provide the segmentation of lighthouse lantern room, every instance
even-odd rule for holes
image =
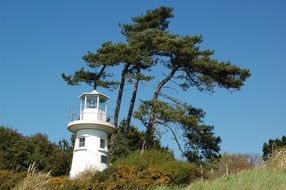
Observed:
[[[116,131],[114,125],[107,121],[107,104],[108,96],[105,95],[95,90],[91,92],[87,93],[83,93],[80,97],[81,102],[80,105],[80,114],[79,119],[69,122],[67,127],[69,131],[74,132],[76,137],[74,147],[74,149],[70,174],[70,178],[74,178],[84,171],[90,169],[94,170],[101,171],[108,167],[108,134],[112,133]]]

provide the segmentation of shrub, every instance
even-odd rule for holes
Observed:
[[[0,170],[0,189],[6,190],[7,189],[13,189],[11,188],[17,185],[15,184],[18,184],[26,175],[27,174],[23,172],[19,173],[15,173],[11,171],[5,170]]]
[[[96,171],[92,169],[88,170],[87,170],[79,174],[74,181],[75,181],[75,184],[79,187],[81,188],[79,189],[92,189],[93,185],[93,181],[92,181],[94,174],[95,176]]]
[[[173,154],[168,151],[154,149],[156,150],[145,150],[143,154],[141,155],[139,150],[136,151],[128,155],[126,158],[117,160],[113,165],[114,175],[112,179],[116,184],[114,184],[113,188],[118,188],[122,187],[127,188],[124,184],[128,184],[130,187],[136,186],[137,189],[141,189],[152,188],[159,185],[159,186],[164,185],[188,184],[196,178],[201,177],[197,166],[188,162],[184,161],[179,161],[175,160]]]
[[[170,161],[174,161],[175,159],[172,153],[166,150],[161,150],[151,149],[149,150],[145,150],[143,154],[140,153],[140,150],[137,150],[130,154],[125,158],[118,160],[113,164],[116,165],[133,165],[138,167],[142,169],[144,169],[151,165],[157,165]]]
[[[150,167],[143,170],[133,165],[122,165],[118,166],[112,167],[102,172],[99,172],[94,175],[93,182],[93,189],[130,189],[130,190],[137,189],[139,190],[144,189],[151,189],[157,185],[168,184],[171,177],[170,173],[163,172],[154,167]]]
[[[188,184],[194,180],[198,178],[203,177],[199,170],[198,166],[188,162],[182,161],[169,161],[158,166],[158,169],[162,171],[169,172],[171,173],[171,177],[170,183],[175,185]]]
[[[49,177],[48,183],[47,185],[48,189],[55,190],[61,190],[65,188],[69,182],[71,180],[69,180],[65,177],[51,177],[50,179]]]
[[[181,161],[176,161],[172,154],[170,152],[161,150],[145,150],[143,154],[141,155],[139,150],[130,154],[125,158],[119,159],[110,167],[102,172],[97,172],[91,171],[85,172],[75,179],[66,183],[61,190],[68,189],[84,189],[108,190],[115,189],[134,190],[153,189],[158,186],[167,185],[180,184],[182,183],[187,184],[197,177],[199,176],[198,171],[196,166],[187,162]]]
[[[26,171],[31,163],[36,162],[38,170],[44,172],[48,172],[52,169],[52,175],[60,176],[61,175],[66,175],[69,171],[69,167],[71,164],[72,153],[71,146],[66,140],[64,146],[59,146],[64,143],[56,144],[52,143],[49,141],[47,136],[39,133],[34,135],[28,136],[24,136],[16,131],[12,129],[7,128],[0,126],[0,169],[5,170],[11,170],[19,172],[23,172]]]

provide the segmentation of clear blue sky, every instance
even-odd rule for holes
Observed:
[[[193,89],[186,94],[178,95],[206,111],[205,123],[215,125],[215,133],[222,138],[221,151],[248,153],[261,153],[263,143],[270,138],[276,138],[285,135],[286,103],[286,64],[286,2],[282,0],[272,1],[211,1],[135,1],[70,1],[41,1],[37,0],[23,1],[0,1],[0,124],[15,129],[27,135],[39,132],[47,134],[50,140],[55,141],[64,138],[69,138],[70,134],[66,129],[69,109],[73,107],[78,108],[79,104],[78,97],[82,92],[91,90],[89,86],[70,87],[59,77],[62,72],[70,73],[84,65],[81,57],[88,51],[95,51],[104,41],[111,40],[116,42],[124,40],[117,24],[130,22],[131,17],[145,13],[146,10],[163,5],[174,7],[174,17],[171,21],[170,31],[181,34],[202,34],[204,38],[203,47],[215,50],[215,58],[224,61],[230,61],[239,66],[250,69],[253,74],[240,91],[231,93],[223,89],[217,89],[213,96]],[[117,91],[112,92],[100,90],[111,97],[108,111],[112,114]],[[128,109],[125,103],[122,113]],[[128,87],[126,93],[130,93],[132,89]],[[119,76],[119,72],[115,71],[114,75]],[[148,85],[143,85],[144,90]],[[164,139],[164,144],[169,141]],[[142,89],[139,93],[143,94]]]

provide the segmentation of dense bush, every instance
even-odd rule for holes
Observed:
[[[149,149],[145,150],[143,154],[142,155],[139,149],[130,154],[125,158],[118,160],[115,163],[114,161],[114,165],[133,165],[142,168],[146,168],[151,165],[158,165],[169,161],[173,161],[175,160],[174,155],[170,152],[166,150]]]
[[[129,190],[154,189],[159,186],[168,185],[188,184],[200,176],[198,168],[196,166],[184,161],[177,161],[170,152],[161,150],[145,150],[141,156],[140,151],[136,151],[130,154],[125,158],[117,160],[112,166],[102,172],[90,171],[83,172],[79,177],[73,180],[70,180],[64,177],[51,177],[48,181],[47,185],[48,189],[59,190],[98,190],[119,189]]]
[[[105,172],[113,174],[107,178],[109,178],[107,185],[111,185],[113,188],[120,189],[134,189],[136,186],[136,189],[141,189],[152,188],[156,186],[164,185],[185,184],[189,183],[196,178],[201,177],[197,166],[187,162],[183,161],[177,161],[171,152],[164,150],[158,150],[154,149],[152,150],[145,150],[143,154],[138,150],[130,154],[125,158],[117,160],[109,169],[100,174],[99,173],[95,175],[95,178],[98,179],[98,175],[103,175],[107,176]],[[97,182],[102,183],[99,179]]]
[[[158,165],[158,168],[160,171],[169,172],[171,173],[171,178],[170,183],[173,184],[178,185],[191,183],[191,182],[200,177],[206,177],[201,175],[199,168],[195,165],[188,162],[173,160],[175,161],[171,161]]]
[[[39,133],[34,135],[28,136],[24,136],[16,131],[11,129],[0,126],[0,169],[5,170],[11,170],[17,172],[22,172],[27,171],[29,165],[35,162],[38,170],[45,172],[51,171],[51,174],[56,176],[68,174],[71,163],[72,153],[71,149],[64,147],[60,146],[60,144],[51,143],[48,139],[47,136]]]
[[[19,183],[20,183],[21,180],[25,178],[26,174],[25,172],[15,173],[11,171],[5,170],[0,170],[0,189],[2,190],[6,190],[11,189]]]
[[[174,157],[173,153],[166,149],[159,147],[156,149],[146,149],[142,155],[139,149],[118,159],[107,169],[102,172],[88,171],[84,172],[76,180],[69,180],[67,176],[59,177],[52,177],[65,174],[69,171],[72,149],[65,140],[58,144],[50,143],[47,136],[42,134],[38,134],[30,136],[24,136],[14,130],[2,127],[0,127],[0,137],[4,139],[7,143],[0,142],[0,170],[0,189],[26,189],[35,186],[39,189],[64,190],[106,189],[152,189],[158,186],[165,185],[188,184],[196,178],[201,177],[197,166],[187,162],[181,161],[177,161]],[[27,171],[30,164],[35,162],[37,171],[31,174]],[[128,142],[133,144],[133,148],[140,145],[133,142]],[[138,133],[131,130],[131,134],[133,133],[139,138]],[[52,175],[46,175],[50,170]]]

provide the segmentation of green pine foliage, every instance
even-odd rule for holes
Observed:
[[[112,163],[117,160],[117,159],[126,157],[130,152],[128,145],[127,139],[122,135],[124,134],[120,132],[116,132],[118,133],[112,135],[110,139],[109,148],[109,161]]]
[[[129,132],[126,138],[123,134],[126,128],[126,120],[123,120],[117,129],[117,133],[111,135],[109,142],[109,158],[111,163],[112,163],[118,159],[123,158],[124,158],[130,153],[141,149],[145,134],[144,133],[144,132],[138,130],[135,126],[131,125],[129,127]],[[156,139],[156,143],[154,144],[153,148],[159,150],[163,150],[165,151],[169,149],[161,146],[159,140]]]
[[[219,144],[221,141],[220,137],[215,137],[212,126],[209,126],[203,123],[203,120],[205,113],[200,109],[195,108],[174,98],[167,97],[173,101],[169,102],[165,102],[157,100],[149,101],[143,101],[134,116],[139,119],[144,125],[148,126],[149,120],[149,116],[152,111],[156,112],[156,125],[161,126],[165,128],[171,132],[174,137],[179,149],[188,161],[197,163],[202,164],[205,162],[211,162],[219,157],[219,150],[220,152]],[[178,134],[177,135],[175,131],[181,130],[184,144],[180,142]]]

